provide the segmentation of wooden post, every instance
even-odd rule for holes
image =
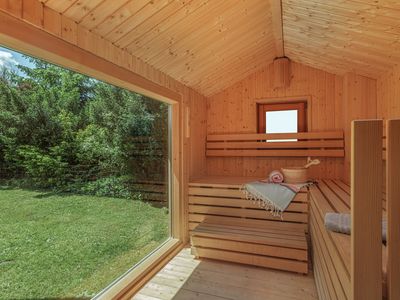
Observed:
[[[400,205],[400,120],[388,120],[386,131],[387,143],[386,178],[387,200],[387,215],[388,219],[387,230],[387,251],[388,255],[387,264],[387,295],[390,300],[400,299],[400,287],[399,283],[400,277]]]
[[[352,228],[351,241],[351,299],[356,300],[373,300],[382,299],[382,227],[381,223],[382,219],[382,138],[383,124],[382,120],[361,120],[363,121],[352,121],[351,170],[351,224]]]

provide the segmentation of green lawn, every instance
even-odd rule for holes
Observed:
[[[68,195],[56,195],[49,193],[18,189],[0,189],[0,299],[90,298],[96,294],[143,257],[162,243],[168,237],[168,215],[166,209],[158,208],[139,201],[103,197]]]

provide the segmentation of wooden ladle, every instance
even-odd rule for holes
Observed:
[[[316,159],[312,160],[311,157],[308,157],[307,162],[307,164],[303,167],[307,169],[308,168],[313,165],[318,165],[320,164],[320,160],[318,159]]]

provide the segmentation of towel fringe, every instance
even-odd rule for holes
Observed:
[[[283,210],[277,206],[269,199],[265,197],[260,193],[256,191],[252,191],[252,192],[248,191],[248,190],[244,184],[240,189],[240,191],[244,193],[246,199],[251,201],[255,204],[264,209],[268,212],[270,212],[272,216],[276,217],[280,217],[281,220],[283,220]]]

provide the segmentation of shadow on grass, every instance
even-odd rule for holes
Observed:
[[[15,190],[24,190],[38,193],[40,193],[32,197],[40,199],[55,196],[69,196],[73,193],[62,192],[58,191],[54,191],[43,189],[36,188],[23,186],[5,185],[1,185],[0,183],[0,190],[10,191]]]
[[[36,192],[40,192],[40,194],[35,195],[34,198],[41,199],[50,198],[48,197],[58,196],[62,197],[65,196],[69,196],[73,195],[72,193],[68,193],[55,191],[44,191],[36,190]]]
[[[9,191],[16,190],[20,189],[32,192],[36,192],[37,194],[31,197],[38,199],[43,199],[50,198],[56,196],[60,197],[79,196],[87,196],[103,198],[103,197],[108,198],[122,199],[126,200],[126,198],[122,198],[110,196],[105,196],[96,195],[74,191],[68,190],[62,190],[50,189],[34,187],[31,185],[24,184],[19,182],[19,184],[9,184],[9,182],[5,182],[0,179],[0,190]],[[140,201],[148,204],[156,208],[168,208],[168,201],[155,201],[142,199],[138,199],[134,197],[128,200],[136,201]]]

